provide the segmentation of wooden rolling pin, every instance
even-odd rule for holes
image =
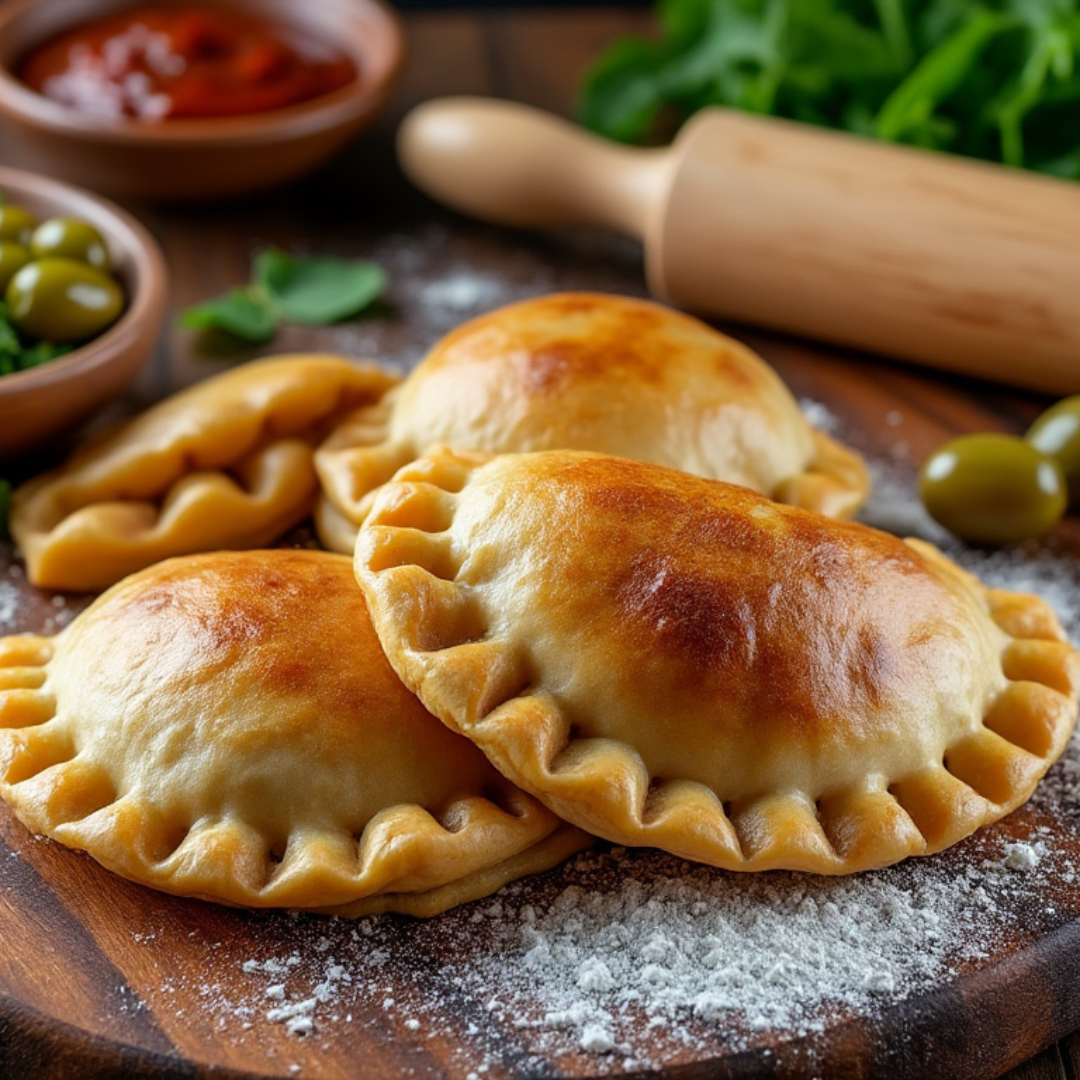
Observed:
[[[1080,185],[981,162],[882,143],[791,122],[710,108],[691,118],[669,149],[632,149],[602,140],[563,120],[521,105],[483,98],[445,98],[422,104],[405,119],[399,135],[399,156],[410,179],[435,198],[474,216],[519,227],[603,226],[643,239],[649,285],[656,295],[679,306],[1055,394],[1080,393]]]

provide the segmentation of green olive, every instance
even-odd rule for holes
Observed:
[[[1067,502],[1065,478],[1058,463],[1018,437],[998,434],[974,434],[954,439],[939,449],[923,464],[919,479],[920,494],[927,510],[933,518],[960,538],[977,543],[996,544],[1010,543],[1043,535],[1063,516]]]
[[[8,283],[17,271],[30,261],[30,251],[22,245],[10,240],[0,240],[0,295],[6,288]]]
[[[2,204],[0,208],[0,240],[10,240],[27,247],[32,234],[38,223],[37,219],[24,208],[9,204]]]
[[[1036,419],[1025,435],[1025,440],[1042,453],[1057,460],[1068,482],[1070,497],[1073,502],[1080,502],[1080,396],[1072,396],[1057,403]]]
[[[51,256],[60,256],[84,262],[105,272],[110,272],[111,262],[106,244],[100,232],[90,223],[71,217],[57,217],[46,220],[34,230],[30,240],[30,249],[35,260]]]
[[[101,332],[117,318],[125,304],[121,287],[109,276],[82,262],[62,257],[50,257],[30,262],[18,271],[8,285],[5,294],[11,322],[20,330],[35,338],[58,343],[84,341]]]

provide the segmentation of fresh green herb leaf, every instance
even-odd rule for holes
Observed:
[[[385,285],[385,273],[371,262],[330,257],[294,257],[278,249],[269,249],[258,254],[252,264],[252,284],[188,309],[181,317],[182,325],[195,329],[216,328],[255,344],[270,341],[282,321],[311,325],[327,325],[355,315],[366,308],[378,297]]]
[[[1021,166],[1024,160],[1023,122],[1026,116],[1043,98],[1048,80],[1052,75],[1067,78],[1072,74],[1073,57],[1072,46],[1066,33],[1059,26],[1051,26],[1034,33],[1024,66],[1018,76],[988,108],[989,115],[993,117],[1001,133],[1002,157],[1006,164]]]
[[[665,97],[660,77],[668,59],[649,42],[626,39],[614,43],[592,68],[589,89],[580,102],[579,115],[585,126],[621,141],[632,142],[644,140],[653,128]]]
[[[910,66],[914,55],[908,13],[902,0],[875,0],[875,7],[885,41],[887,42],[897,69],[904,70]]]
[[[378,266],[370,262],[329,257],[293,257],[278,249],[271,249],[258,254],[254,264],[254,281],[283,319],[301,324],[322,325],[333,323],[357,314],[369,305],[382,292],[386,276]]]
[[[655,142],[669,135],[688,115],[705,106],[720,105],[788,117],[880,138],[986,158],[1063,176],[1080,175],[1080,0],[658,0],[660,35],[655,39],[628,38],[612,43],[588,71],[579,102],[579,117],[587,127],[622,141]]]
[[[223,296],[189,308],[183,314],[181,320],[184,326],[194,329],[219,329],[255,344],[265,343],[273,338],[278,324],[276,312],[257,290],[250,288],[236,288]]]
[[[875,123],[876,132],[880,138],[890,141],[902,141],[920,128],[924,128],[941,102],[952,95],[993,39],[1016,24],[1012,21],[988,11],[978,11],[956,31],[927,54],[907,77],[894,89],[881,108]]]
[[[0,355],[6,355],[17,356],[22,350],[22,346],[16,331],[9,321],[7,315],[6,306],[0,301]]]
[[[18,362],[20,369],[25,370],[36,367],[68,354],[73,351],[73,346],[65,344],[57,344],[44,341],[40,341],[23,350]]]
[[[0,300],[0,376],[34,368],[73,351],[72,345],[59,345],[44,341],[40,341],[30,345],[25,345],[17,330],[9,321],[6,304]]]
[[[1042,171],[1062,178],[1080,180],[1080,147],[1075,152],[1057,159],[1045,162],[1041,167]]]

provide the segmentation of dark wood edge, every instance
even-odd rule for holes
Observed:
[[[887,1011],[875,1029],[877,1049],[870,1062],[868,1076],[900,1080],[924,1078],[932,1074],[964,1080],[999,1076],[1080,1027],[1080,994],[1076,994],[1076,972],[1080,962],[1080,919],[1074,919],[1001,961],[913,1002],[901,1003]]]
[[[750,1080],[763,1077],[856,1076],[870,1080],[991,1080],[1080,1027],[1080,995],[1074,994],[1073,966],[1062,958],[1080,958],[1080,922],[1078,918],[996,964],[925,995],[896,1003],[871,1025],[857,1019],[830,1030],[828,1043],[813,1036],[777,1043],[766,1058],[759,1047],[719,1060],[702,1061],[663,1072],[667,1080]],[[114,1042],[53,1018],[0,992],[0,1076],[18,1076],[26,1080],[123,1080],[134,1076],[168,1080],[266,1080],[267,1074],[204,1066]],[[656,1071],[632,1074],[640,1080],[656,1080]]]
[[[210,1066],[202,1066],[166,1055],[118,1043],[45,1014],[0,991],[0,1077],[18,1077],[22,1080],[129,1080],[134,1077],[156,1080],[247,1080],[264,1080],[266,1075]]]

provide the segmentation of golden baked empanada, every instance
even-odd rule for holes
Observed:
[[[581,453],[554,452],[488,457],[443,451],[405,468],[379,493],[356,543],[356,564],[378,634],[396,671],[434,713],[478,744],[504,774],[568,820],[617,843],[658,846],[679,855],[735,870],[787,868],[827,873],[852,872],[943,849],[1020,804],[1062,750],[1077,718],[1078,658],[1049,608],[1038,598],[987,589],[928,545],[772,502],[749,490],[634,461]]]
[[[240,905],[325,909],[348,916],[391,910],[426,916],[482,895],[523,874],[547,868],[590,841],[501,777],[473,745],[444,727],[401,685],[382,655],[348,559],[320,551],[276,550],[206,554],[165,561],[126,579],[102,596],[55,638],[27,636],[0,639],[0,794],[30,828],[85,851],[124,877],[167,891]]]
[[[347,412],[380,399],[398,380],[372,366],[323,355],[277,357],[245,364],[178,393],[74,453],[61,468],[30,481],[15,492],[10,519],[11,532],[26,558],[29,581],[41,587],[89,591],[105,588],[129,573],[169,556],[214,549],[256,547],[267,544],[312,513],[319,487],[312,460],[313,447]]]
[[[589,450],[633,458],[747,486],[780,500],[842,518],[852,515],[869,493],[868,474],[860,457],[810,426],[780,378],[752,351],[694,318],[647,301],[596,294],[559,294],[514,304],[473,320],[444,337],[406,381],[383,401],[358,411],[327,439],[315,457],[325,494],[315,516],[322,539],[331,548],[349,553],[374,491],[400,467],[438,445],[494,453],[560,449]]]

